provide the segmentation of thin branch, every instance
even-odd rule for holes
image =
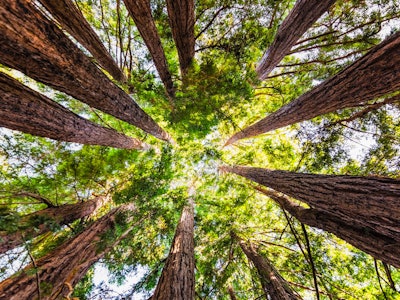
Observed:
[[[56,207],[51,201],[38,194],[25,191],[21,191],[21,192],[12,193],[11,196],[14,197],[29,197],[38,200],[42,203],[46,204],[49,207]],[[16,203],[12,203],[10,204],[14,204]]]
[[[376,273],[380,288],[385,299],[386,300],[388,300],[386,294],[383,289],[381,282],[381,280],[378,268],[377,261],[374,257],[374,264]]]
[[[42,298],[40,286],[40,282],[39,271],[36,262],[34,258],[28,248],[27,251],[32,263],[35,270],[36,276],[37,287],[38,295],[38,300],[41,300]]]
[[[393,290],[397,292],[397,290],[395,286],[395,284],[393,280],[389,266],[387,263],[382,262],[382,263],[384,267],[385,272],[389,282],[389,285],[392,289]]]
[[[214,15],[207,25],[195,36],[195,40],[197,40],[212,24],[218,16],[222,11],[230,7],[231,6],[225,5],[221,7]]]
[[[317,300],[320,300],[320,296],[317,279],[316,271],[314,261],[312,256],[310,244],[308,234],[305,227],[303,223],[301,223],[301,225],[304,235],[305,238],[307,251],[309,256],[310,264],[312,268],[312,271],[315,289]]]

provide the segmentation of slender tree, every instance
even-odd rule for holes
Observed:
[[[49,207],[21,217],[18,230],[10,233],[0,231],[0,254],[21,245],[25,241],[43,234],[50,231],[55,224],[58,226],[71,223],[76,220],[89,215],[96,211],[105,202],[107,198],[102,196],[100,196],[87,201],[74,204],[70,204],[59,206]]]
[[[169,254],[156,288],[151,300],[167,299],[180,299],[184,300],[194,299],[195,294],[194,259],[194,202],[192,198],[189,198],[188,203],[184,208],[178,225],[175,234]]]
[[[169,96],[173,98],[175,95],[175,90],[163,48],[161,42],[151,11],[150,0],[124,0],[125,4],[139,31],[153,59],[156,68]]]
[[[237,133],[230,138],[226,143],[226,146],[240,139],[252,137],[269,131],[302,121],[310,119],[317,116],[344,108],[359,106],[388,93],[397,91],[400,87],[400,56],[396,54],[400,51],[400,32],[393,34],[393,35],[375,47],[368,53],[340,72],[303,95],[279,109],[265,118]]]
[[[86,103],[91,106],[132,124],[157,137],[164,140],[170,140],[169,135],[161,128],[122,90],[117,86],[102,72],[90,60],[61,30],[34,7],[32,1],[14,0],[12,1],[1,1],[0,6],[0,62],[9,67],[19,70],[34,79],[72,96]]]
[[[116,63],[107,50],[98,36],[87,21],[77,6],[73,2],[72,0],[61,0],[57,1],[45,0],[39,0],[42,4],[60,24],[62,28],[66,30],[69,33],[92,54],[102,67],[110,73],[113,77],[115,79],[122,82],[126,82],[126,77]]]
[[[265,294],[266,299],[277,300],[281,300],[302,299],[296,295],[290,287],[288,283],[278,272],[267,258],[262,256],[254,249],[254,245],[250,243],[247,243],[235,234],[232,236],[239,241],[239,244],[242,250],[250,261],[254,264],[260,277],[261,285]]]
[[[273,200],[283,209],[287,211],[299,221],[304,224],[324,230],[334,234],[338,237],[346,241],[361,250],[371,255],[377,259],[381,260],[398,268],[400,267],[400,239],[394,239],[393,237],[387,236],[376,231],[374,227],[362,218],[358,217],[356,220],[351,216],[325,211],[315,208],[306,208],[296,204],[286,196],[275,191],[257,188],[261,192]]]
[[[101,145],[129,149],[149,149],[150,146],[136,139],[131,138],[119,133],[115,130],[103,127],[89,121],[75,114],[57,103],[35,91],[32,90],[6,74],[0,72],[0,90],[1,94],[0,111],[0,125],[10,129],[17,130],[34,135],[51,138],[57,140],[95,145]]]
[[[299,39],[318,19],[322,14],[328,10],[330,6],[334,4],[337,0],[298,0],[289,14],[280,26],[273,42],[263,56],[256,69],[256,71],[260,80],[266,79],[268,75],[288,53]]]
[[[126,205],[113,210],[86,228],[83,232],[60,246],[50,253],[29,265],[20,273],[7,279],[0,283],[0,299],[18,300],[21,299],[67,299],[71,293],[73,288],[86,273],[89,268],[122,240],[133,228],[132,226],[116,239],[112,245],[104,247],[101,251],[98,249],[102,234],[109,230],[112,230],[115,225],[116,215],[128,209]]]
[[[182,74],[186,74],[193,58],[195,54],[195,40],[194,31],[195,17],[194,0],[166,0],[170,26],[172,30],[172,33],[178,52],[179,59],[181,71]]]

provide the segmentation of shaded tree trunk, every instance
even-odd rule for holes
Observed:
[[[287,196],[278,193],[275,191],[256,188],[261,192],[273,200],[283,209],[287,211],[299,221],[304,224],[324,230],[334,234],[357,248],[369,254],[375,258],[399,268],[400,266],[400,238],[395,239],[376,231],[374,227],[368,221],[361,218],[355,218],[333,212],[329,212],[313,208],[305,208],[292,202]]]
[[[166,0],[170,26],[172,30],[172,34],[178,51],[181,73],[184,75],[186,74],[190,65],[195,54],[195,42],[194,31],[195,17],[194,0]]]
[[[150,4],[150,0],[124,0],[125,4],[139,31],[153,59],[156,68],[169,96],[174,99],[175,93],[175,89],[173,85],[172,78],[168,67],[166,58],[156,26],[152,16]]]
[[[130,123],[163,140],[170,140],[169,135],[164,131],[122,90],[117,86],[102,72],[90,60],[57,26],[43,16],[33,5],[32,1],[14,0],[12,1],[0,1],[0,63],[23,72],[28,76],[67,94],[91,106],[122,120]]]
[[[25,86],[18,81],[5,74],[0,72],[0,125],[10,129],[17,130],[34,135],[51,138],[57,140],[95,145],[101,145],[129,149],[149,149],[150,146],[136,139],[131,138],[119,133],[115,130],[103,127],[89,121],[75,114],[57,103],[35,91]]]
[[[354,223],[363,218],[377,232],[400,241],[400,225],[398,221],[400,217],[400,180],[388,178],[367,176],[367,177],[339,175],[328,175],[308,174],[283,171],[274,171],[260,168],[244,167],[234,166],[236,167],[222,167],[222,170],[237,174],[270,188],[302,201],[314,208],[322,210],[339,215],[348,216],[354,219]]]
[[[330,6],[334,4],[337,0],[298,0],[289,14],[280,26],[277,32],[274,40],[269,48],[263,56],[256,69],[256,71],[260,80],[266,79],[269,74],[287,54],[299,39],[319,18],[322,14],[328,10]]]
[[[189,197],[188,205],[184,208],[178,225],[175,234],[169,254],[156,288],[151,300],[166,299],[187,300],[194,299],[195,295],[194,258],[194,201]]]
[[[114,228],[116,215],[126,209],[126,205],[115,209],[89,226],[80,234],[66,242],[44,257],[35,261],[36,268],[32,264],[28,266],[20,273],[7,279],[0,283],[0,299],[16,300],[25,299],[64,299],[68,297],[73,288],[86,273],[90,266],[101,258],[132,230],[132,227],[122,234],[112,245],[100,250],[98,245],[101,240],[101,235]],[[41,282],[39,289],[37,281]]]
[[[234,291],[233,287],[230,285],[228,287],[228,292],[231,300],[237,300],[237,298]]]
[[[66,30],[69,33],[92,54],[102,67],[110,73],[114,79],[122,82],[126,82],[126,78],[125,76],[107,50],[98,36],[87,21],[77,6],[70,0],[59,0],[55,1],[51,0],[39,0],[42,4],[60,24],[62,28]]]
[[[0,254],[21,245],[25,241],[36,237],[52,230],[51,227],[55,225],[63,225],[71,223],[76,220],[86,216],[88,216],[98,209],[106,201],[106,197],[96,197],[96,198],[83,202],[55,207],[50,207],[21,217],[18,230],[14,232],[10,233],[0,231]]]
[[[393,34],[393,35],[372,49],[372,50],[336,75],[325,81],[308,92],[263,119],[239,132],[234,135],[227,141],[226,146],[238,140],[254,136],[279,128],[316,117],[323,114],[336,111],[343,108],[353,107],[365,104],[369,101],[386,94],[400,89],[400,57],[398,54],[400,50],[400,32]]]
[[[281,276],[268,259],[258,254],[254,247],[251,243],[247,243],[234,234],[234,238],[239,240],[239,244],[245,254],[249,260],[253,263],[256,268],[260,278],[261,285],[265,294],[266,299],[277,300],[297,300],[301,298],[295,294],[286,281]]]

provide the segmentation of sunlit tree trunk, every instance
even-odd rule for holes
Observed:
[[[399,236],[395,239],[376,231],[374,227],[362,218],[358,216],[349,216],[338,213],[325,211],[314,208],[306,208],[296,204],[286,196],[278,193],[276,191],[257,188],[261,192],[273,200],[283,209],[287,211],[299,221],[304,224],[324,230],[334,234],[338,237],[346,241],[361,250],[371,255],[377,259],[381,260],[398,268],[400,267],[400,240]]]
[[[10,233],[0,231],[0,254],[21,245],[25,241],[36,237],[47,232],[51,231],[51,227],[55,224],[60,225],[69,224],[76,220],[91,214],[99,208],[106,200],[106,198],[101,196],[84,202],[59,206],[55,207],[51,207],[23,216],[19,222],[17,231]],[[40,224],[37,223],[39,219]]]
[[[47,19],[36,9],[31,1],[13,0],[13,1],[0,1],[0,63],[20,71],[32,78],[70,95],[93,107],[132,124],[161,139],[170,140],[169,135],[164,131],[122,90],[111,81],[90,60],[57,26]]]
[[[261,285],[265,294],[265,299],[278,300],[297,300],[301,298],[295,294],[286,281],[281,276],[268,259],[258,254],[254,247],[251,243],[247,243],[234,234],[234,237],[239,240],[240,246],[247,257],[254,265],[256,268],[260,278]]]
[[[195,42],[194,31],[195,17],[194,0],[166,0],[167,6],[169,21],[173,36],[178,52],[180,66],[182,74],[186,74],[193,58],[195,53]]]
[[[195,263],[194,262],[194,202],[190,197],[188,205],[184,207],[179,223],[177,227],[170,251],[155,291],[151,299],[153,300],[166,299],[187,300],[194,299],[194,289],[195,285],[194,270]]]
[[[336,111],[343,108],[353,107],[366,104],[369,101],[388,93],[397,91],[400,87],[400,54],[400,31],[387,39],[375,47],[365,55],[337,74],[296,99],[265,118],[235,134],[227,141],[226,146],[238,140],[254,136],[279,128],[316,117],[323,114]]]
[[[61,27],[69,33],[92,54],[102,67],[106,70],[117,80],[122,82],[126,82],[126,77],[120,69],[103,44],[98,36],[87,21],[77,6],[73,2],[72,0],[59,0],[55,1],[51,0],[39,0],[43,5],[61,25]]]
[[[175,94],[175,91],[165,55],[157,29],[151,13],[150,0],[124,0],[125,4],[139,31],[152,57],[157,70],[169,96],[173,98]]]
[[[105,247],[99,250],[99,244],[101,239],[101,235],[114,228],[116,215],[127,208],[124,206],[115,209],[89,226],[81,233],[72,239],[66,242],[44,257],[37,260],[28,266],[20,273],[7,279],[0,283],[0,299],[16,300],[25,299],[66,299],[71,292],[73,288],[86,273],[90,266],[101,258],[132,230],[130,228],[124,232],[111,246]]]
[[[46,137],[62,141],[74,142],[83,144],[100,145],[129,149],[149,149],[150,146],[140,141],[121,134],[114,130],[100,126],[85,119],[75,114],[57,103],[35,91],[25,86],[18,81],[5,74],[0,72],[0,126],[38,136]]]
[[[289,14],[280,26],[274,40],[271,45],[265,53],[256,69],[259,79],[262,80],[266,79],[269,74],[287,54],[299,39],[318,19],[322,14],[328,10],[331,5],[337,1],[335,0],[298,0]]]

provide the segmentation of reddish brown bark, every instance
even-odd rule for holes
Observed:
[[[261,192],[273,200],[283,209],[287,211],[298,220],[304,224],[324,230],[334,234],[338,237],[344,240],[361,250],[369,254],[375,258],[381,260],[398,268],[400,267],[400,238],[395,239],[387,236],[376,231],[374,227],[362,218],[356,216],[352,217],[334,212],[329,212],[313,208],[305,208],[294,203],[286,196],[278,193],[275,191],[256,188]]]
[[[122,90],[117,86],[86,57],[71,40],[67,38],[61,30],[42,15],[33,5],[31,0],[0,1],[0,63],[15,69],[19,70],[34,79],[66,93],[91,106],[132,124],[157,137],[164,140],[170,140],[169,135],[164,131]]]
[[[169,96],[173,98],[175,95],[175,89],[173,85],[172,78],[168,67],[166,58],[156,26],[152,16],[150,4],[150,0],[124,0],[125,4],[139,31],[153,59],[156,68]]]
[[[400,89],[400,55],[398,55],[400,48],[400,32],[398,32],[375,47],[371,51],[337,74],[283,107],[263,119],[239,132],[234,135],[227,141],[226,146],[240,139],[247,138],[302,121],[311,119],[317,116],[345,108],[358,106],[376,98]]]
[[[95,145],[101,145],[120,148],[131,149],[149,149],[150,146],[136,139],[131,138],[119,133],[115,130],[103,127],[89,121],[75,114],[57,103],[35,91],[32,90],[22,84],[18,81],[5,74],[0,72],[0,125],[10,129],[17,130],[34,135],[51,138],[57,140]]]
[[[31,239],[47,232],[51,231],[50,222],[54,224],[62,225],[71,223],[76,220],[91,214],[99,208],[105,202],[105,197],[96,197],[96,198],[83,202],[74,204],[70,204],[57,207],[52,207],[29,214],[22,217],[19,223],[20,228],[16,232],[10,233],[0,231],[0,254],[3,253],[20,245],[25,241]],[[45,223],[35,224],[37,219],[42,221],[40,222],[49,221]]]
[[[195,17],[194,0],[166,0],[170,26],[172,30],[172,33],[178,52],[179,59],[181,72],[183,75],[187,73],[189,67],[195,54],[195,40],[194,31]]]
[[[243,251],[247,257],[255,266],[260,277],[260,280],[266,299],[277,300],[297,300],[301,298],[295,294],[286,281],[281,276],[268,259],[258,254],[254,247],[251,243],[247,243],[241,239],[236,235],[233,236],[240,241],[239,243]]]
[[[39,0],[42,4],[60,24],[62,28],[69,32],[72,36],[90,52],[103,68],[109,72],[113,78],[124,83],[126,81],[126,77],[120,69],[103,44],[98,36],[87,21],[77,6],[70,0],[59,0],[55,1],[49,0]]]
[[[184,208],[177,228],[175,234],[169,254],[156,288],[151,300],[166,299],[187,300],[194,299],[195,294],[194,291],[195,284],[194,267],[195,266],[194,259],[194,205],[193,200],[190,199],[188,205]]]
[[[101,258],[124,237],[132,228],[128,229],[123,235],[118,238],[114,244],[98,252],[98,245],[101,239],[101,235],[114,228],[116,215],[127,207],[123,206],[115,209],[89,226],[80,234],[60,246],[44,257],[36,260],[36,274],[31,273],[35,269],[32,264],[28,266],[20,273],[15,276],[9,278],[0,283],[0,299],[16,300],[25,299],[38,299],[40,290],[42,300],[49,299],[65,299],[72,289],[85,274],[90,267],[92,265]],[[37,280],[41,281],[39,290]]]
[[[334,4],[337,0],[298,0],[289,14],[280,26],[274,40],[268,50],[266,51],[258,65],[256,71],[260,80],[266,79],[268,75],[288,53],[300,38],[318,19],[322,14],[328,10],[330,6]]]

